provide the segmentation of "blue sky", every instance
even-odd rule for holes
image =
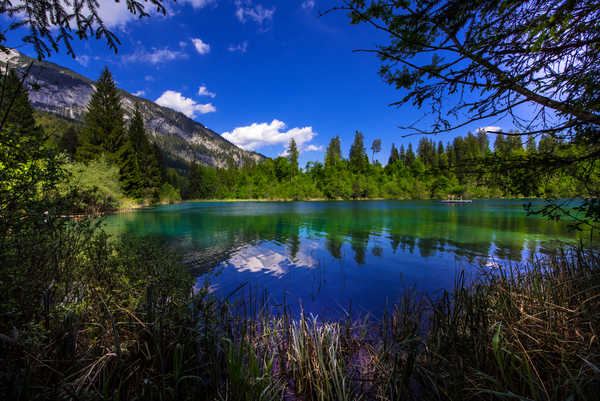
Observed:
[[[273,157],[282,154],[291,136],[301,144],[301,166],[311,160],[323,160],[325,148],[332,136],[340,135],[346,156],[356,130],[364,132],[367,151],[373,139],[382,138],[383,150],[376,158],[386,163],[391,144],[417,143],[418,137],[402,138],[406,132],[398,128],[421,118],[426,112],[408,105],[393,109],[389,104],[400,99],[405,94],[385,84],[377,74],[380,64],[375,55],[352,52],[360,48],[372,48],[388,39],[370,27],[350,25],[346,13],[334,12],[320,17],[318,13],[336,4],[335,0],[182,0],[167,2],[168,14],[139,20],[128,13],[122,1],[100,0],[102,16],[121,41],[118,54],[114,54],[101,39],[75,42],[76,60],[67,55],[64,49],[48,60],[68,67],[95,80],[105,65],[109,67],[119,87],[158,103],[181,111],[240,146]],[[455,136],[485,125],[498,126],[501,122],[485,121],[456,133],[440,135],[433,139],[446,142]],[[19,44],[23,32],[14,32],[9,35],[8,46]],[[34,55],[30,48],[22,45],[19,50],[29,55]]]

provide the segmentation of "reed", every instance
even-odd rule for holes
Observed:
[[[455,288],[433,298],[408,290],[402,301],[379,319],[320,321],[314,316],[291,316],[285,306],[279,315],[271,310],[267,294],[251,294],[245,302],[233,301],[235,291],[223,300],[213,297],[206,288],[192,290],[192,281],[175,257],[157,243],[126,239],[112,242],[101,236],[87,242],[87,250],[75,259],[77,281],[50,296],[41,297],[42,309],[23,320],[21,315],[3,323],[0,340],[0,393],[2,399],[27,400],[312,400],[595,400],[600,392],[600,261],[597,253],[580,248],[564,251],[526,266],[510,266],[483,273],[478,280],[467,282],[462,274],[457,276]]]

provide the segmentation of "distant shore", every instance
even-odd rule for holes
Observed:
[[[361,198],[349,199],[339,198],[335,199],[323,198],[297,199],[285,198],[274,198],[272,199],[259,198],[255,199],[192,199],[173,202],[160,202],[152,205],[148,204],[142,204],[120,209],[115,209],[108,214],[116,214],[132,212],[143,210],[150,210],[160,206],[194,203],[242,203],[255,202],[260,203],[277,202],[281,203],[300,202],[357,201],[439,201],[446,200],[441,198],[437,199],[396,198]],[[471,198],[474,200],[490,200],[494,199],[501,200],[540,200],[545,198],[526,197],[506,197],[504,198]]]

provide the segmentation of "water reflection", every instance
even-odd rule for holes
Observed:
[[[455,271],[474,264],[489,265],[498,261],[525,262],[539,253],[548,253],[565,242],[577,241],[562,222],[550,222],[535,216],[526,216],[520,201],[479,201],[467,206],[451,207],[434,202],[381,202],[221,203],[186,204],[109,217],[106,222],[107,230],[116,233],[128,232],[140,235],[150,234],[161,235],[185,255],[185,261],[195,275],[210,279],[216,292],[227,292],[245,282],[262,286],[277,296],[299,299],[310,304],[303,307],[319,312],[352,302],[371,311],[383,308],[399,296],[403,287],[415,285],[426,292],[453,285]]]

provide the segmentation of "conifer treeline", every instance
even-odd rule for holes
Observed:
[[[346,160],[342,154],[340,137],[332,138],[327,148],[323,163],[310,161],[302,171],[297,168],[297,154],[292,158],[296,144],[291,140],[287,157],[268,159],[261,164],[247,165],[241,168],[215,169],[198,165],[192,166],[183,193],[185,198],[208,199],[238,198],[243,199],[351,199],[374,198],[415,199],[445,198],[451,195],[476,198],[556,196],[560,197],[583,196],[587,191],[572,173],[547,171],[544,175],[530,170],[526,163],[514,164],[512,160],[530,160],[542,153],[558,155],[580,151],[577,145],[561,142],[549,136],[541,137],[536,145],[536,138],[528,137],[524,146],[519,135],[496,135],[492,151],[487,133],[468,134],[445,144],[427,137],[420,139],[415,152],[411,143],[398,149],[394,144],[385,167],[373,160],[376,153],[380,151],[381,141],[377,138],[371,147],[372,157],[371,162],[365,149],[363,134],[357,131]]]

